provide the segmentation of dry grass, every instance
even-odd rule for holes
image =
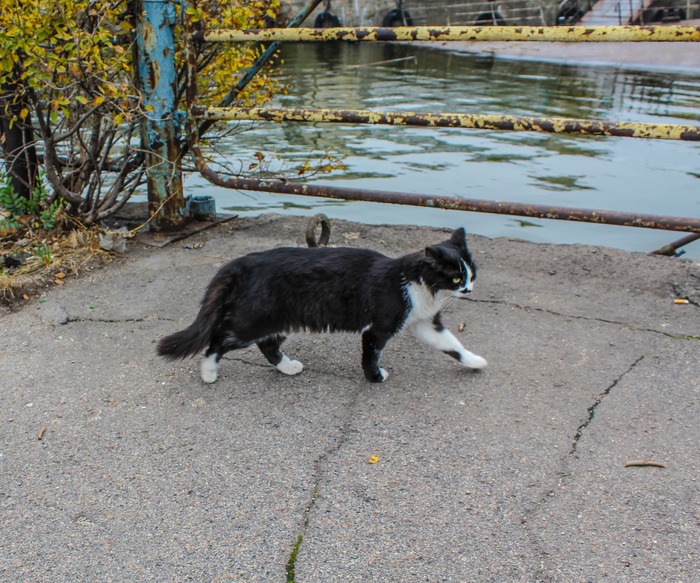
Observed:
[[[99,228],[87,228],[78,226],[73,230],[48,234],[42,232],[42,238],[27,236],[20,238],[0,240],[0,254],[20,258],[22,262],[21,266],[9,269],[0,267],[0,304],[10,305],[36,297],[53,285],[62,285],[67,277],[76,275],[92,266],[110,261],[113,255],[99,247]]]

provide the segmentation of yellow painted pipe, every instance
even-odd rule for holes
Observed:
[[[244,30],[214,30],[206,32],[199,31],[192,35],[192,39],[209,42],[241,42],[300,41],[309,42],[332,41],[519,41],[578,42],[700,42],[700,26],[568,26],[546,27],[510,26],[460,26],[424,27],[369,27],[317,29],[313,28],[279,28]]]
[[[690,141],[700,141],[700,126],[633,122],[616,122],[582,119],[479,114],[398,112],[382,112],[366,110],[337,110],[306,108],[209,108],[194,107],[191,112],[194,116],[209,120],[259,120],[279,122],[288,121],[420,126],[543,132],[548,133],[591,135]]]

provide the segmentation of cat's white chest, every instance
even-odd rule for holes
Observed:
[[[408,298],[410,307],[403,325],[404,328],[409,327],[419,321],[432,320],[441,308],[445,300],[453,294],[447,290],[441,290],[434,294],[429,290],[425,284],[422,282],[412,282],[407,285],[405,289],[406,297]]]

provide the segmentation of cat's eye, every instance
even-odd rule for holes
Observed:
[[[456,277],[452,279],[453,283],[457,284],[461,283],[462,279],[461,277]]]

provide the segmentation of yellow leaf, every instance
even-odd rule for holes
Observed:
[[[102,104],[105,100],[105,97],[103,96],[97,96],[93,101],[93,105],[98,106]]]
[[[23,121],[29,115],[29,111],[28,108],[23,108],[20,112],[19,116]]]
[[[375,464],[380,460],[379,456],[375,455],[373,455],[369,458],[368,463],[371,464]]]

